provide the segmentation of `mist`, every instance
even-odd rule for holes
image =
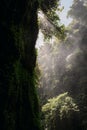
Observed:
[[[40,79],[39,90],[40,98],[42,102],[42,104],[45,104],[49,98],[52,98],[66,92],[70,93],[69,94],[75,101],[77,103],[80,110],[80,114],[81,114],[80,120],[84,130],[86,130],[87,129],[87,125],[86,120],[87,122],[87,118],[85,115],[85,111],[87,116],[87,104],[86,106],[87,96],[87,4],[85,0],[76,0],[78,1],[73,1],[73,3],[68,13],[68,17],[71,17],[72,19],[71,23],[70,23],[66,29],[66,38],[63,40],[59,40],[56,38],[55,37],[53,41],[52,39],[46,42],[45,40],[44,44],[38,49],[38,59],[37,57],[39,67],[41,72]],[[85,122],[85,124],[83,124],[83,119]],[[84,106],[83,108],[81,107]]]

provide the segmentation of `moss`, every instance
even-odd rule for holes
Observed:
[[[30,128],[31,122],[32,119],[32,125],[35,124],[33,125],[39,129],[40,129],[40,124],[39,107],[37,95],[35,84],[36,84],[35,77],[35,71],[32,75],[27,72],[26,69],[23,68],[19,61],[17,61],[14,65],[14,72],[10,77],[10,82],[9,86],[8,98],[4,113],[5,114],[6,124],[7,124],[6,127],[11,129],[15,128],[18,123],[19,126],[17,127],[21,128],[25,128],[24,127],[26,128],[25,124],[27,124],[26,123],[27,121],[29,126],[26,126]],[[24,116],[26,116],[26,118],[25,120]],[[10,101],[10,106],[9,104]],[[25,123],[24,125],[24,121]],[[26,122],[25,121],[26,120]]]

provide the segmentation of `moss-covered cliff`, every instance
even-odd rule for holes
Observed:
[[[0,5],[0,130],[40,130],[39,112],[39,108],[37,94],[36,94],[34,70],[35,65],[36,61],[35,47],[35,43],[37,38],[38,31],[37,18],[37,12],[38,4],[37,0],[24,0],[26,1],[20,0],[11,0],[5,1],[7,0],[1,0]]]

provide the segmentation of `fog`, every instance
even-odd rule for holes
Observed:
[[[82,130],[86,130],[87,128],[87,4],[86,0],[73,0],[73,2],[68,13],[68,17],[72,18],[72,20],[68,26],[64,30],[66,34],[65,38],[63,39],[56,36],[52,32],[50,33],[52,27],[52,31],[55,31],[54,27],[49,22],[49,21],[45,19],[46,24],[43,21],[41,27],[44,27],[41,29],[40,27],[40,31],[42,38],[39,40],[37,40],[38,55],[37,58],[39,75],[38,76],[39,81],[39,85],[38,89],[41,106],[44,110],[42,116],[41,116],[44,130],[49,128],[51,130],[58,130],[58,129],[62,130],[66,129],[69,130],[73,130],[77,129]],[[66,101],[63,95],[67,93],[68,94],[68,98],[72,99],[70,103]],[[79,110],[75,111],[72,106],[73,102],[72,101],[75,103],[78,109]],[[61,116],[60,111],[65,115],[62,119],[57,116]],[[62,99],[57,101],[62,94]],[[49,38],[45,38],[44,34],[46,34]],[[49,37],[49,34],[51,34],[51,37]],[[63,101],[64,99],[64,103],[63,105]],[[50,118],[46,119],[50,116]],[[44,118],[43,116],[44,113]],[[61,105],[61,109],[60,108]]]
[[[74,89],[73,85],[76,86],[77,82],[76,84],[76,79],[78,83],[81,79],[81,76],[85,77],[84,71],[86,71],[86,67],[87,63],[86,59],[87,53],[87,16],[86,18],[87,12],[87,5],[85,2],[87,1],[83,1],[77,0],[78,1],[74,1],[71,7],[69,13],[68,11],[68,16],[73,18],[71,22],[66,29],[66,38],[63,40],[58,40],[58,38],[54,37],[52,40],[52,38],[48,41],[44,41],[42,45],[40,47],[39,45],[38,54],[38,58],[37,58],[39,66],[41,72],[40,81],[40,92],[43,96],[43,97],[47,98],[47,99],[64,92],[69,91],[70,93],[74,93]],[[43,27],[46,27],[48,33],[48,30],[53,27],[49,22],[45,20],[45,25],[43,22]],[[85,70],[82,69],[84,68]]]

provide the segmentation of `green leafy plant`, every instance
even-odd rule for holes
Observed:
[[[67,92],[62,94],[61,94],[58,96],[48,100],[48,104],[47,102],[46,104],[42,106],[42,111],[44,115],[44,119],[46,126],[44,127],[48,127],[48,129],[50,128],[51,130],[51,126],[54,126],[56,129],[57,125],[56,124],[64,120],[65,119],[70,119],[70,121],[73,114],[74,113],[75,113],[79,112],[78,106],[76,104],[72,98],[72,97],[69,96]]]

